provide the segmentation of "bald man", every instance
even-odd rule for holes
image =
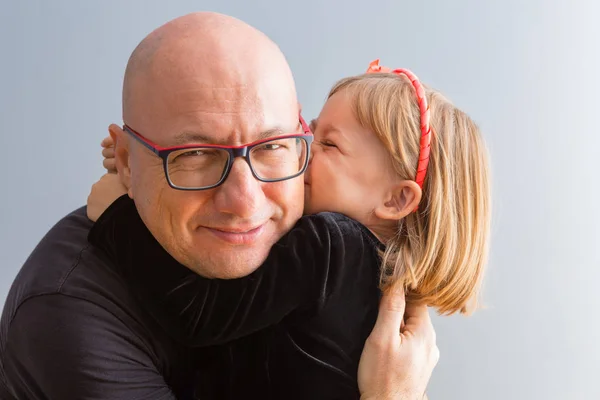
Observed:
[[[123,127],[112,124],[109,129],[116,142],[116,162],[120,181],[125,185],[148,234],[147,246],[161,246],[171,257],[201,277],[229,279],[250,275],[265,259],[271,247],[297,222],[303,212],[303,182],[300,169],[270,171],[268,177],[255,173],[244,158],[244,150],[234,154],[223,175],[213,179],[183,179],[172,152],[164,148],[197,143],[237,146],[284,134],[303,134],[293,76],[285,59],[276,45],[260,32],[236,19],[214,13],[196,13],[173,20],[151,33],[133,52],[126,70],[123,91]],[[233,349],[250,368],[256,343],[263,343],[264,337],[249,337],[224,348],[197,349],[182,342],[177,327],[162,318],[169,309],[170,296],[177,295],[178,271],[159,275],[141,261],[131,269],[117,263],[111,241],[114,235],[86,219],[86,210],[82,207],[58,222],[35,249],[14,282],[5,305],[0,328],[0,399],[189,399],[227,396],[223,388],[205,379],[213,366]],[[434,334],[425,307],[408,308],[402,333],[400,329],[404,314],[403,296],[384,298],[377,324],[366,345],[358,375],[363,398],[384,399],[421,397],[437,358]],[[228,371],[217,371],[217,379]],[[316,387],[313,398],[321,398]],[[144,240],[142,235],[127,240]]]

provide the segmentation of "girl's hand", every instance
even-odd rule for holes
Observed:
[[[116,173],[117,171],[115,161],[115,143],[111,136],[109,136],[102,140],[101,146],[103,147],[102,154],[104,158],[103,163],[104,168],[106,169],[108,173]]]
[[[115,173],[107,173],[100,178],[92,187],[91,192],[87,200],[87,215],[89,219],[95,222],[106,209],[118,198],[127,193],[127,189],[121,182],[119,176]]]

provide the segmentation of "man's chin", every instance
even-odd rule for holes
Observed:
[[[214,278],[215,279],[229,280],[234,279],[242,278],[252,274],[258,269],[259,269],[262,263],[257,263],[259,264],[251,266],[248,265],[237,268],[223,270],[223,271],[219,270]]]
[[[265,260],[268,253],[261,257],[254,248],[252,253],[246,254],[242,251],[228,252],[221,254],[213,252],[209,257],[208,262],[202,262],[196,263],[195,268],[190,268],[195,272],[204,277],[212,279],[237,279],[251,274],[257,270]]]
[[[188,259],[187,266],[195,272],[204,277],[214,279],[234,279],[249,275],[255,271],[266,259],[273,243],[268,243],[267,237],[262,238],[263,240],[249,244],[230,244],[210,234],[201,234],[194,238],[193,243],[189,248],[191,250]],[[201,250],[197,253],[194,249]]]

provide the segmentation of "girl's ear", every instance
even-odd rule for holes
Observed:
[[[399,220],[405,217],[417,208],[422,196],[422,190],[416,182],[411,180],[405,180],[393,186],[386,194],[383,200],[379,206],[375,208],[374,212],[377,217],[384,220]]]

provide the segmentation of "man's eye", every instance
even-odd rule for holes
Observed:
[[[188,151],[184,153],[183,152],[180,156],[188,157],[195,156],[199,156],[206,155],[206,152],[202,150],[191,150],[193,151]]]
[[[182,160],[193,160],[206,159],[212,156],[217,156],[221,153],[217,150],[209,149],[192,149],[190,150],[184,151],[180,153],[170,156],[173,161],[177,160],[181,161]]]
[[[330,147],[337,147],[334,143],[328,140],[321,140],[320,142],[323,146]]]
[[[268,143],[270,144],[266,144],[263,146],[265,150],[276,150],[280,148],[281,146],[280,144],[272,143]]]

